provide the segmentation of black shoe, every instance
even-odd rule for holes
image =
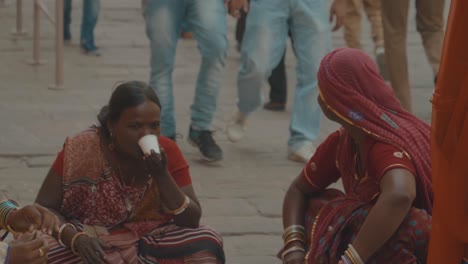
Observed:
[[[264,109],[272,111],[284,111],[285,109],[285,103],[277,102],[270,101],[265,104],[264,105]]]
[[[220,147],[217,145],[212,136],[212,131],[205,130],[199,131],[193,130],[191,126],[190,128],[188,140],[193,146],[198,147],[202,155],[205,160],[211,162],[218,161],[223,159],[223,153]]]

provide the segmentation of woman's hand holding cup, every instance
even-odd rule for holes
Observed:
[[[157,137],[154,135],[146,135],[140,139],[138,143],[144,154],[143,158],[145,161],[149,172],[152,176],[157,177],[161,175],[168,174],[167,165],[167,157],[164,149],[160,149]]]

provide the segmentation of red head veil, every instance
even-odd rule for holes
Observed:
[[[361,50],[345,48],[335,50],[323,58],[318,73],[318,79],[320,94],[323,100],[336,114],[349,123],[360,128],[377,140],[389,143],[399,148],[410,156],[416,168],[417,194],[415,204],[418,208],[425,209],[431,214],[433,197],[431,178],[430,149],[430,127],[422,121],[402,108],[399,102],[395,97],[393,91],[380,76],[376,65],[372,59]]]

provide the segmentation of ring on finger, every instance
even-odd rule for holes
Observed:
[[[39,253],[40,258],[41,257],[45,256],[45,253],[42,248],[40,248],[38,249]]]

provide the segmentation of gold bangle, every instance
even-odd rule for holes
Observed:
[[[348,257],[348,258],[351,262],[353,264],[357,264],[350,252],[347,250],[345,250],[345,256]]]
[[[298,237],[296,236],[303,237],[304,239],[306,238],[305,233],[298,231],[293,231],[287,234],[283,237],[283,240],[286,241],[290,238],[293,237]]]
[[[184,201],[182,205],[178,208],[169,212],[170,214],[174,215],[178,215],[184,212],[188,206],[190,202],[190,198],[188,196],[184,195]]]
[[[364,264],[364,262],[358,253],[352,245],[353,244],[349,244],[348,247],[348,249],[350,253],[353,257],[357,264]]]
[[[294,230],[303,230],[301,231],[305,232],[305,228],[301,225],[291,225],[284,229],[283,234],[283,236],[288,233]]]
[[[59,244],[66,248],[67,247],[63,242],[61,238],[62,234],[66,227],[70,226],[72,228],[76,231],[76,229],[73,224],[69,223],[64,223],[66,224],[63,224],[60,228],[58,232],[57,239],[59,243]]]
[[[297,246],[293,246],[293,247],[287,249],[283,251],[282,255],[281,253],[281,258],[284,262],[284,258],[289,254],[295,251],[300,251],[305,252],[305,249],[301,247]]]
[[[79,255],[76,251],[74,247],[74,244],[77,238],[82,235],[88,235],[84,232],[79,232],[75,234],[72,239],[70,245],[70,247],[72,251],[75,255]]]
[[[295,241],[299,241],[303,243],[303,244],[307,244],[306,243],[305,239],[298,237],[294,237],[290,239],[285,242],[284,245],[285,247],[289,244]]]

